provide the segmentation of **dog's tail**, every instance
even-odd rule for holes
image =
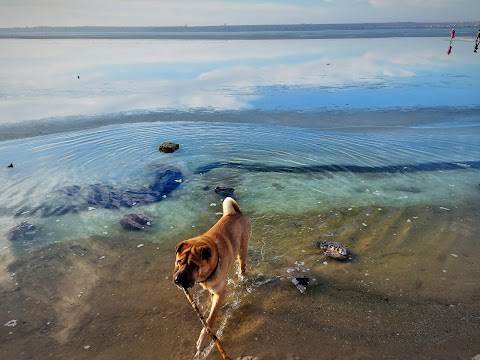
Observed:
[[[242,213],[238,204],[233,198],[229,197],[227,197],[223,202],[223,216],[232,215],[239,213]]]

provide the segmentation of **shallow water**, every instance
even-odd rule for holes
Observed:
[[[411,134],[394,135],[371,132],[355,133],[263,125],[165,122],[149,124],[117,125],[88,130],[3,142],[0,147],[3,156],[15,164],[14,169],[2,169],[3,180],[0,201],[2,205],[2,223],[11,224],[15,215],[19,219],[36,223],[43,228],[36,240],[53,241],[78,238],[80,234],[99,235],[115,234],[121,231],[117,223],[122,213],[136,211],[130,208],[109,210],[98,208],[62,216],[39,218],[33,210],[57,203],[62,204],[68,196],[58,191],[72,185],[106,184],[117,188],[136,189],[147,186],[154,180],[156,167],[172,166],[181,172],[180,186],[159,203],[141,207],[137,210],[156,216],[175,209],[178,219],[161,220],[157,231],[164,231],[162,223],[179,228],[190,227],[197,223],[199,209],[220,212],[220,198],[213,191],[217,186],[234,188],[236,196],[249,213],[292,214],[335,207],[388,206],[408,206],[424,204],[449,207],[478,199],[479,194],[477,180],[480,155],[480,144],[477,134],[456,133],[452,128],[449,134],[432,134],[427,130],[412,129]],[[172,154],[160,153],[157,148],[165,139],[180,143],[180,150]]]
[[[445,38],[391,39],[368,39],[259,41],[0,40],[3,49],[0,100],[1,135],[0,148],[0,253],[1,321],[19,320],[16,327],[2,327],[0,358],[143,358],[182,359],[191,357],[199,326],[181,293],[171,283],[175,242],[205,232],[220,216],[222,198],[213,191],[218,186],[235,188],[234,195],[254,225],[249,252],[249,280],[242,284],[232,272],[230,294],[219,321],[223,339],[233,355],[255,355],[263,359],[372,358],[451,358],[452,351],[462,359],[480,353],[477,333],[480,329],[478,243],[480,147],[478,101],[473,95],[480,83],[469,41],[458,41],[450,58],[444,55]],[[41,210],[69,201],[62,189],[71,186],[107,185],[110,189],[134,191],[152,186],[158,169],[167,167],[181,171],[177,188],[149,205],[109,209],[90,204],[53,215]],[[349,247],[354,259],[344,264],[324,257],[317,244],[322,241],[338,241]],[[143,213],[152,219],[147,232],[129,233],[118,224],[124,213]],[[23,220],[36,226],[30,240],[8,241],[7,231]],[[158,144],[174,140],[181,148],[172,154],[159,153]],[[304,294],[291,282],[295,276],[312,279]],[[196,297],[206,310],[209,297],[202,293]],[[406,47],[417,50],[414,55],[395,52]],[[215,350],[207,358],[218,358]]]

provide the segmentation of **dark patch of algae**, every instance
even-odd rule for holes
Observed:
[[[229,314],[221,339],[230,357],[251,356],[261,359],[470,359],[480,352],[480,272],[479,205],[464,205],[448,210],[433,206],[402,208],[362,208],[340,209],[297,216],[252,215],[253,229],[248,262],[249,279],[245,285],[237,281],[229,286],[229,296],[217,323]],[[156,243],[145,242],[141,234],[127,238],[100,237],[49,245],[32,251],[18,250],[8,270],[12,275],[11,281],[3,282],[0,292],[0,359],[192,359],[200,324],[181,291],[172,284],[175,238]],[[347,245],[353,254],[352,261],[339,262],[326,258],[318,248],[318,241],[337,241]],[[304,295],[292,283],[287,270],[301,266],[304,276],[317,278],[317,285],[308,285]],[[208,306],[208,295],[199,296],[204,312]],[[221,359],[214,348],[206,359]],[[2,326],[12,319],[18,320],[15,327]]]

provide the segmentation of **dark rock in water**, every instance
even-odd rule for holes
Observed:
[[[160,201],[179,186],[182,179],[182,175],[177,169],[166,169],[157,173],[155,180],[151,186],[147,188],[137,189],[123,189],[115,188],[109,185],[101,184],[96,184],[85,186],[70,186],[63,189],[64,194],[76,201],[76,208],[82,210],[96,208],[114,209],[145,205]]]
[[[309,287],[318,285],[318,281],[310,269],[306,267],[304,263],[298,261],[294,263],[293,267],[286,269],[287,277],[297,288],[301,293],[305,294],[307,290],[307,284]]]
[[[240,169],[252,172],[273,172],[278,173],[282,172],[289,173],[335,173],[339,172],[356,173],[367,173],[378,174],[387,173],[391,174],[400,173],[408,173],[455,170],[470,169],[480,169],[480,161],[465,161],[461,163],[457,162],[436,162],[413,164],[385,165],[386,166],[363,166],[343,164],[326,164],[294,166],[282,165],[274,165],[259,163],[214,162],[199,167],[193,172],[197,174],[205,174],[215,169],[229,168],[234,169]]]
[[[45,206],[41,208],[41,215],[45,217],[52,216],[60,216],[69,213],[75,213],[79,212],[79,209],[73,205],[45,205]],[[33,214],[36,213],[39,209],[37,209],[30,212],[28,212]]]
[[[146,230],[148,225],[149,227],[150,225],[150,219],[147,217],[143,215],[139,214],[127,214],[120,220],[120,224],[124,229],[129,230]]]
[[[311,280],[307,277],[297,277],[295,278],[297,282],[297,283],[301,285],[306,286],[309,284],[309,280]]]
[[[14,168],[13,163],[11,163],[6,167],[9,168],[13,168],[13,166]]]
[[[325,255],[326,255],[337,260],[345,260],[351,258],[350,254],[348,249],[343,246],[339,243],[335,242],[323,242],[320,244],[320,248],[324,251]]]
[[[6,235],[7,240],[14,242],[16,241],[31,240],[34,238],[34,235],[36,231],[35,225],[28,223],[25,220],[8,231]]]
[[[215,191],[215,193],[221,196],[228,197],[232,197],[233,195],[234,190],[233,188],[223,187],[216,187],[214,191]]]
[[[52,196],[45,204],[36,208],[21,209],[17,211],[16,216],[20,216],[28,212],[29,215],[54,216],[64,215],[62,214],[89,210],[93,210],[101,208],[106,209],[111,209],[130,208],[134,206],[140,206],[158,202],[162,200],[179,186],[182,181],[182,173],[178,170],[174,168],[163,168],[157,171],[155,179],[152,184],[148,187],[136,189],[118,188],[106,184],[78,185],[67,186],[58,191],[56,196]]]
[[[179,144],[178,144],[171,142],[163,142],[159,147],[159,151],[161,152],[168,153],[172,153],[177,150],[179,149]]]

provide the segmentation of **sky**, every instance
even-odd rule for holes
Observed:
[[[254,24],[345,23],[412,21],[417,22],[443,22],[480,21],[480,0],[294,0],[258,0],[83,0],[0,0],[0,27],[69,26],[171,26],[222,25],[226,23],[231,25]]]

